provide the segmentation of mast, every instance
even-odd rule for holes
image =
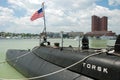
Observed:
[[[47,38],[46,27],[46,23],[45,14],[44,3],[43,1],[42,6],[43,14],[44,26],[43,32],[46,38]]]
[[[47,42],[47,38],[46,25],[45,12],[44,5],[44,1],[42,4],[43,17],[44,24],[44,28],[41,34],[40,35],[40,45],[46,43]],[[42,43],[41,41],[41,36],[43,39]]]

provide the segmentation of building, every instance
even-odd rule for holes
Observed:
[[[68,33],[69,35],[69,37],[73,37],[74,38],[77,36],[83,36],[85,34],[82,32],[72,32],[74,31]]]
[[[99,27],[97,27],[101,25],[99,24],[100,18],[94,15],[93,17],[92,15],[92,32],[96,31],[100,31]]]
[[[92,20],[91,24],[92,22],[91,27],[91,32],[86,33],[87,35],[92,36],[104,36],[102,35],[109,36],[113,36],[116,34],[111,31],[108,31],[108,17],[104,16],[101,18],[95,15],[93,15],[92,18],[91,22]]]
[[[93,15],[92,18],[92,32],[97,31],[107,31],[107,27],[108,21],[107,23],[108,18],[105,16],[104,16],[101,18],[97,16]]]
[[[107,27],[108,25],[108,18],[105,16],[104,15],[101,19],[100,24],[101,22],[101,31],[108,31]]]

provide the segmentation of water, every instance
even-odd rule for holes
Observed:
[[[36,39],[0,39],[0,62],[5,61],[6,50],[7,51],[9,49],[32,49],[33,47],[38,45],[38,40]],[[0,78],[8,78],[6,79],[11,78],[16,78],[14,79],[19,78],[24,78],[24,76],[22,75],[13,68],[8,64],[6,63],[2,63],[4,64],[0,64]]]
[[[115,42],[115,40],[105,40],[95,39],[91,39],[90,38],[89,43],[90,48],[105,48],[109,45],[110,46],[114,46]],[[74,47],[78,47],[79,46],[79,42],[73,39],[64,39],[63,43],[64,45],[64,46],[68,47],[70,45]],[[61,40],[59,39],[52,39],[48,40],[53,43],[52,44],[56,42],[62,43],[61,42]],[[80,42],[80,46],[82,46],[81,43],[81,39]]]
[[[6,50],[7,51],[9,49],[32,49],[34,47],[39,45],[39,40],[37,39],[0,39],[0,62],[5,61]],[[24,78],[24,76],[22,75],[13,68],[8,64],[7,63],[4,63],[0,64],[0,80],[1,78],[14,79],[12,78],[16,79],[20,78]],[[99,40],[94,39],[90,40],[90,47],[95,48],[106,48],[107,45],[113,46],[115,42],[115,40]],[[75,39],[64,39],[64,43],[63,41],[64,46],[68,46],[70,45],[74,47],[78,47],[79,46],[79,42],[74,40]],[[59,39],[49,39],[49,40],[53,46],[53,43],[58,42],[56,43],[61,43],[61,40]]]

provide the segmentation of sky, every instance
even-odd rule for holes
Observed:
[[[108,18],[108,31],[112,31],[117,33],[115,34],[120,34],[120,0],[0,0],[0,32],[2,31],[6,32],[23,33],[41,33],[43,29],[43,18],[40,18],[34,21],[31,21],[30,19],[34,12],[40,9],[41,7],[42,2],[45,2],[45,11],[46,21],[47,31],[50,32],[62,32],[60,31],[69,32],[73,31],[76,32],[85,32],[83,33],[90,32],[91,30],[91,17],[92,15],[96,15],[100,17],[105,16],[109,17]]]

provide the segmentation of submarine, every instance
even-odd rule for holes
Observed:
[[[6,60],[8,63],[9,64],[26,77],[26,79],[33,80],[120,80],[120,35],[118,35],[118,36],[115,43],[114,48],[110,49],[93,49],[89,48],[89,40],[84,36],[82,40],[82,49],[77,49],[71,46],[67,47],[61,47],[60,48],[59,43],[55,43],[53,48],[50,44],[50,42],[47,42],[47,44],[43,44],[46,43],[46,38],[44,38],[44,42],[41,43],[40,46],[37,46],[32,49],[33,50],[29,50],[11,49],[7,50],[6,55]]]

